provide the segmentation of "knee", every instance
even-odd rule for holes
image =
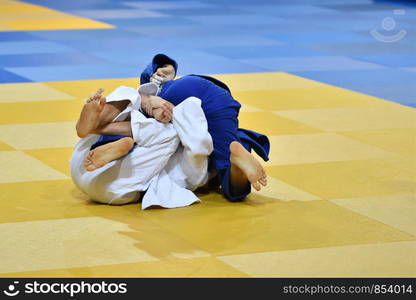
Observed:
[[[245,190],[237,193],[230,191],[226,193],[224,193],[224,195],[229,202],[243,202],[247,196],[250,192],[250,190]]]
[[[250,194],[251,190],[251,185],[249,184],[243,187],[239,187],[237,188],[231,185],[230,186],[225,192],[224,190],[224,194],[228,201],[233,202],[241,202]]]

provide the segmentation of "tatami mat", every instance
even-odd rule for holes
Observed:
[[[415,195],[416,191],[416,118],[415,103],[409,96],[416,81],[413,62],[414,53],[409,26],[415,24],[414,7],[403,4],[382,4],[357,1],[350,5],[325,1],[298,1],[294,4],[263,0],[257,2],[189,1],[28,1],[0,0],[0,277],[367,277],[416,277],[415,255],[416,235]],[[179,75],[194,73],[210,74],[223,81],[230,87],[235,98],[241,102],[240,126],[268,134],[271,144],[270,162],[261,162],[268,174],[268,186],[259,192],[253,192],[242,203],[230,203],[219,193],[198,194],[202,202],[179,209],[140,209],[140,204],[110,206],[93,203],[72,183],[68,163],[76,141],[75,124],[86,97],[102,86],[105,96],[120,85],[137,87],[139,73],[153,55],[163,51],[179,61]],[[409,39],[389,44],[375,40],[368,32],[399,7],[409,12],[405,19],[397,19],[398,26],[409,31]]]

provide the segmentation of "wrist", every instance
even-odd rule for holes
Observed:
[[[141,98],[140,110],[143,112],[147,112],[145,113],[149,114],[150,99],[149,95],[144,94],[140,94]]]

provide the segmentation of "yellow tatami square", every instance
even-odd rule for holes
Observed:
[[[16,150],[16,149],[5,143],[0,141],[0,151],[5,151]]]
[[[68,177],[60,172],[44,164],[38,160],[22,152],[18,151],[0,151],[0,183],[27,181],[52,180],[67,179]]]
[[[379,148],[331,133],[319,133],[315,134],[305,134],[273,136],[269,137],[271,145],[270,161],[265,164],[267,166],[312,163],[351,160],[358,160],[376,158],[386,158],[398,156],[396,154],[383,150]]]
[[[254,195],[247,202],[230,204],[225,207],[217,208],[207,206],[204,202],[189,209],[161,210],[151,212],[147,211],[145,215],[153,222],[165,229],[214,255],[224,255],[306,248],[326,247],[330,246],[381,242],[411,240],[413,236],[369,218],[352,212],[327,201],[281,201],[277,200],[265,202],[261,196],[258,202]]]
[[[0,238],[2,245],[0,249],[0,256],[2,260],[0,267],[0,272],[14,272],[87,266],[157,260],[155,257],[136,247],[137,241],[126,234],[131,231],[128,225],[99,217],[92,217],[88,218],[69,218],[57,220],[33,221],[29,222],[7,223],[0,224]]]
[[[342,161],[338,162],[316,163],[279,166],[265,166],[269,175],[324,199],[332,199],[362,197],[384,195],[413,193],[416,180],[416,171],[415,164],[411,160],[399,159],[376,159],[372,160]]]
[[[0,124],[38,123],[74,121],[78,118],[84,103],[78,100],[63,100],[59,101],[46,101],[6,103],[0,103]]]
[[[123,85],[135,88],[138,88],[139,85],[138,78],[123,78],[121,79],[109,79],[87,80],[65,81],[48,82],[44,82],[45,85],[49,87],[63,92],[76,98],[76,99],[83,100],[87,98],[94,93],[100,88],[104,89],[103,95],[107,95],[111,92],[118,87]]]
[[[14,12],[0,15],[2,21],[11,20],[19,21],[26,20],[24,21],[31,20],[35,21],[39,20],[43,20],[47,19],[51,22],[58,22],[59,24],[60,19],[64,18],[64,19],[68,17],[68,14],[63,13],[56,11],[44,10],[40,10],[38,11],[26,11]],[[15,23],[10,23],[13,24]]]
[[[405,156],[414,157],[416,153],[416,128],[399,128],[395,129],[382,129],[378,130],[358,131],[345,132],[339,133],[350,138],[355,139],[359,141],[379,147],[388,151],[396,153]]]
[[[260,73],[238,74],[224,74],[214,75],[212,76],[224,82],[228,85],[232,92],[251,91],[258,91],[271,90],[295,88],[325,87],[326,87],[326,84],[315,81],[284,72],[271,72],[269,73]]]
[[[8,212],[0,214],[0,223],[16,222],[40,220],[97,216],[106,216],[110,214],[116,214],[120,212],[121,207],[109,207],[101,205],[96,205],[89,202],[89,198],[76,187],[69,177],[64,180],[30,181],[5,183],[0,184],[0,188],[2,192],[0,195],[0,208],[2,212]],[[36,178],[34,180],[41,180]]]
[[[57,30],[62,29],[77,29],[100,28],[115,28],[112,25],[93,20],[80,17],[51,9],[37,5],[25,3],[18,1],[8,1],[8,2],[0,4],[0,24],[9,28],[9,30],[23,30],[27,31],[32,30],[48,30],[53,29]],[[5,14],[4,19],[1,15]]]
[[[52,21],[49,19],[55,16],[45,19],[41,18],[37,19],[24,19],[23,15],[21,19],[5,20],[0,20],[0,24],[8,26],[12,29],[17,31],[42,30],[59,30],[82,29],[103,29],[114,28],[114,26],[104,23],[84,18],[69,15],[68,17],[64,18],[61,17]]]
[[[236,92],[232,94],[237,100],[245,105],[251,105],[268,110],[283,110],[308,109],[334,107],[358,107],[370,105],[386,105],[386,101],[381,99],[356,92],[328,85],[324,87],[307,87],[303,88],[299,87],[290,89],[288,88],[284,89],[245,91]]]
[[[63,268],[73,268],[83,266],[114,264],[155,260],[188,259],[211,256],[202,249],[147,220],[145,212],[141,211],[136,204],[124,206],[109,206],[92,204],[80,198],[77,204],[72,200],[61,201],[57,193],[58,198],[53,198],[51,193],[44,184],[43,198],[27,201],[20,201],[13,205],[19,210],[8,209],[10,214],[7,221],[0,225],[2,229],[0,236],[4,239],[8,235],[15,235],[15,239],[7,239],[13,241],[14,247],[4,247],[0,252],[1,257],[7,257],[10,262],[7,266],[0,267],[0,272],[14,272]],[[31,232],[35,232],[31,237],[29,241],[36,253],[30,255],[26,253],[28,249],[23,246],[27,241],[24,232]],[[64,250],[83,254],[84,258],[72,258],[66,262]],[[53,255],[51,260],[45,259],[48,253],[55,245],[59,251]],[[26,219],[45,218],[35,221],[20,221],[26,212]],[[25,256],[24,265],[19,265],[20,255]],[[120,248],[110,246],[112,242],[121,243]],[[12,254],[10,248],[15,250],[15,259],[7,256]],[[103,237],[108,241],[108,245],[100,242]],[[40,249],[43,243],[49,245],[46,249]],[[7,206],[2,203],[3,209],[12,207],[11,203]],[[67,192],[60,183],[61,193]],[[43,232],[49,229],[51,233],[49,235]],[[52,199],[57,203],[46,203]],[[87,256],[97,256],[93,260]],[[67,226],[73,229],[67,232]],[[15,271],[7,271],[6,267]],[[12,218],[19,222],[13,223]],[[31,243],[32,239],[36,239],[36,242]],[[113,251],[120,254],[112,255]],[[50,184],[48,188],[54,188]]]
[[[11,4],[15,3],[17,1],[15,0],[0,0],[0,5]]]
[[[204,277],[249,277],[246,273],[242,272],[214,257],[197,257],[199,258],[175,259],[169,259],[158,261],[149,261],[134,263],[118,264],[77,268],[72,268],[38,271],[0,274],[2,277],[34,277],[38,278],[47,277],[79,277],[120,278],[131,277],[135,278],[152,277],[152,278],[159,277],[169,278],[176,277],[195,277],[199,278]]]
[[[290,119],[278,116],[270,112],[241,112],[239,116],[239,126],[242,128],[249,128],[252,130],[268,135],[292,134],[313,133],[322,132],[322,131],[313,127],[307,125],[303,123],[291,120]]]
[[[315,277],[319,278],[334,277],[411,277],[416,277],[416,261],[413,256],[416,250],[416,241],[409,241],[407,242],[380,243],[365,245],[356,245],[286,251],[281,251],[228,256],[218,258],[228,264],[254,277]]]
[[[71,177],[69,165],[69,161],[72,155],[73,149],[71,146],[66,148],[57,148],[41,149],[25,150],[24,152],[32,156],[41,161],[47,165]]]
[[[269,176],[267,177],[268,186],[262,187],[261,191],[252,190],[252,194],[248,195],[248,199],[255,201],[254,203],[261,201],[262,197],[268,202],[274,202],[275,200],[284,201],[290,201],[294,200],[301,201],[322,200],[320,198],[314,195],[297,188],[286,183],[273,177]]]
[[[73,147],[79,139],[76,134],[75,129],[75,122],[53,122],[49,123],[38,123],[22,124],[0,125],[0,141],[4,142],[20,150],[27,149],[52,148]]]
[[[43,83],[12,83],[10,84],[0,84],[0,103],[15,102],[24,102],[35,101],[58,100],[66,100],[75,99],[72,96],[60,90],[54,88]]]
[[[372,218],[416,236],[416,220],[415,216],[416,210],[416,184],[415,184],[413,193],[405,195],[386,195],[382,196],[361,198],[341,199],[331,200],[334,203],[343,207]]]
[[[241,113],[250,112],[263,112],[266,110],[256,107],[257,106],[247,105],[246,104],[242,106],[240,110],[240,115]]]
[[[366,130],[371,130],[397,128],[416,128],[416,110],[411,108],[394,104],[392,105],[382,105],[358,107],[331,108],[323,109],[294,110],[282,111],[274,111],[277,115],[300,122],[304,123],[322,130],[331,131],[343,131]]]
[[[7,14],[12,13],[23,13],[38,12],[42,12],[49,11],[50,9],[40,6],[22,2],[13,0],[7,0],[9,1],[4,1],[0,2],[1,13]]]

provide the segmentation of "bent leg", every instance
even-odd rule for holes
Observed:
[[[266,174],[262,166],[256,158],[249,152],[238,142],[235,141],[230,144],[230,150],[231,154],[230,159],[231,163],[230,178],[231,187],[233,192],[237,194],[244,190],[248,180],[254,188],[258,191],[261,189],[261,185],[266,186],[267,184],[267,179]]]
[[[213,167],[217,171],[224,196],[231,201],[239,201],[246,197],[251,191],[251,185],[258,191],[263,186],[267,185],[267,181],[265,172],[262,166],[252,154],[244,148],[239,140],[237,132],[238,128],[238,122],[237,117],[230,116],[229,118],[224,118],[218,119],[209,123],[210,128],[210,132],[212,136],[214,145],[214,152],[211,158]]]

